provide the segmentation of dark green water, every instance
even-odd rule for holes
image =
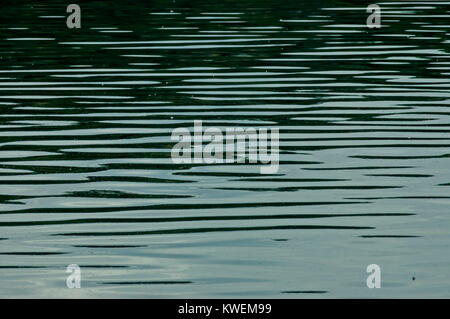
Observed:
[[[66,28],[66,1],[39,2],[13,1],[0,4],[0,297],[290,297],[450,297],[449,245],[450,225],[450,54],[450,1],[404,1],[378,2],[382,9],[382,29],[366,28],[366,6],[357,1],[309,0],[285,1],[116,1],[106,4],[99,1],[80,1],[82,29]],[[259,175],[259,165],[179,165],[171,163],[171,131],[178,127],[192,127],[194,119],[216,127],[279,127],[281,164],[277,174]],[[66,266],[75,263],[82,267],[82,289],[66,288]],[[382,269],[382,289],[366,288],[366,266],[377,263]]]

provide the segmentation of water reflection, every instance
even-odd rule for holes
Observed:
[[[450,60],[448,55],[450,2],[382,2],[382,29],[366,29],[366,8],[357,1],[252,1],[177,1],[168,5],[164,1],[129,3],[117,0],[106,7],[101,1],[82,2],[82,29],[72,31],[65,26],[65,2],[4,4],[0,13],[0,266],[0,296],[70,297],[76,295],[65,287],[65,266],[76,262],[83,268],[83,283],[88,297],[307,297],[323,295],[337,297],[445,297],[448,293],[448,219],[449,153]],[[212,165],[171,163],[172,129],[192,126],[195,119],[216,127],[280,127],[281,159],[278,174],[260,175],[258,165],[243,164]],[[365,267],[374,262],[385,268],[387,289],[378,294],[365,288]]]

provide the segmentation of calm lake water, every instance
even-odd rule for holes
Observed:
[[[22,1],[4,2],[0,7],[0,297],[87,298],[135,297],[164,298],[237,298],[450,297],[450,1],[400,1],[378,2],[382,9],[382,29],[368,29],[366,6],[357,1],[310,0],[282,1],[184,1],[78,1],[81,7],[81,29],[66,28],[66,1],[38,2]],[[192,128],[195,120],[203,120],[203,125],[221,127],[276,127],[280,129],[280,168],[277,174],[260,175],[259,165],[241,164],[217,165],[172,163],[170,153],[174,143],[169,137],[176,127]],[[82,269],[82,289],[66,288],[66,266],[77,263]],[[369,289],[366,284],[368,264],[379,264],[382,274],[382,289]]]

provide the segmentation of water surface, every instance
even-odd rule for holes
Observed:
[[[218,298],[387,297],[449,298],[450,110],[450,1],[382,1],[382,29],[366,28],[366,7],[357,1],[310,0],[300,1],[173,1],[116,1],[106,4],[99,1],[81,2],[82,29],[67,29],[65,1],[48,3],[24,1],[5,2],[0,9],[0,297],[83,297]],[[277,174],[259,175],[259,165],[235,165],[175,164],[170,159],[172,129],[192,126],[195,119],[209,127],[278,127],[280,131],[281,166]],[[82,289],[66,289],[66,268],[71,263],[82,267]],[[382,268],[382,289],[366,288],[366,266],[377,263]]]

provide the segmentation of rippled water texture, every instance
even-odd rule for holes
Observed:
[[[66,2],[2,1],[0,15],[0,297],[261,297],[370,297],[449,297],[450,113],[450,1],[404,1],[378,2],[382,9],[382,29],[366,28],[366,6],[357,1],[310,0],[282,1],[175,1],[97,1],[81,2],[81,29],[66,28]],[[174,164],[170,159],[172,129],[193,126],[194,120],[202,120],[204,126],[280,128],[280,170],[276,174],[260,175],[259,165],[241,164],[222,165]],[[82,289],[66,288],[66,266],[77,263],[82,268]],[[377,263],[382,269],[382,289],[366,288],[366,266]]]

